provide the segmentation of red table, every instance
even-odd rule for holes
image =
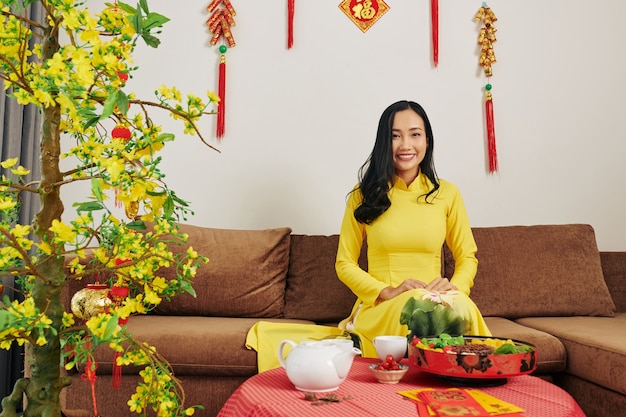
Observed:
[[[417,416],[416,403],[396,393],[399,391],[412,390],[428,387],[450,387],[436,377],[411,367],[400,383],[391,385],[379,383],[367,366],[379,360],[360,358],[355,359],[348,377],[334,393],[343,401],[317,406],[304,399],[304,393],[295,389],[287,377],[284,368],[278,368],[255,375],[246,381],[232,394],[217,417],[286,417],[309,416]],[[512,377],[506,384],[500,386],[480,388],[484,392],[525,409],[524,417],[586,417],[573,398],[562,389],[537,377],[527,376]]]

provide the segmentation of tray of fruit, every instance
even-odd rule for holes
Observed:
[[[534,371],[536,367],[536,350],[534,346],[528,343],[515,340],[495,337],[471,336],[461,336],[453,337],[443,333],[440,337],[413,338],[409,343],[409,363],[424,371],[442,376],[455,377],[466,379],[501,379],[528,374]]]

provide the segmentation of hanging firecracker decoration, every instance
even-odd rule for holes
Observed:
[[[220,57],[218,73],[218,93],[220,100],[217,111],[217,117],[216,136],[219,140],[224,136],[225,130],[226,96],[226,53],[228,49],[234,47],[236,44],[230,28],[235,26],[234,16],[236,16],[236,12],[229,0],[213,0],[206,9],[211,15],[206,22],[209,30],[212,34],[210,41],[210,45],[216,45],[221,37],[225,38],[228,45],[223,44],[219,46]]]
[[[113,286],[109,289],[107,285],[97,282],[93,284],[89,284],[84,288],[75,293],[71,300],[71,310],[76,317],[86,321],[99,314],[109,314],[112,307],[120,307],[129,293],[129,287],[119,283]],[[90,383],[92,391],[93,403],[95,415],[97,415],[97,406],[95,398],[95,386],[97,363],[93,357],[89,355],[82,378]],[[121,380],[122,370],[121,366],[117,364],[117,358],[122,356],[116,351],[113,358],[112,386],[116,389],[121,386]],[[128,322],[128,318],[118,319],[118,326],[123,326]],[[116,260],[116,267],[128,262],[128,260]]]
[[[484,74],[487,79],[485,86],[485,111],[489,165],[489,172],[494,173],[499,171],[496,146],[495,127],[492,91],[492,85],[490,81],[493,74],[492,66],[496,61],[493,45],[496,40],[495,34],[497,30],[493,23],[498,20],[492,10],[483,1],[482,6],[475,16],[476,22],[482,22],[478,39],[481,48],[480,53],[479,65],[482,66]]]
[[[124,142],[128,142],[131,137],[131,132],[129,128],[122,124],[118,124],[111,130],[111,138],[114,140],[121,140]],[[120,192],[120,188],[116,188],[114,192],[115,192],[115,196],[114,203],[115,207],[120,208],[122,207],[122,203],[119,201],[118,196]]]
[[[129,288],[125,285],[121,281],[112,286],[109,295],[112,304],[116,307],[121,307],[124,301],[129,294]],[[112,387],[117,390],[121,385],[122,381],[122,366],[118,364],[117,359],[122,355],[116,351],[113,358]],[[123,326],[127,324],[129,318],[118,318],[118,325]],[[130,262],[129,260],[120,259],[116,259],[116,267]]]
[[[108,286],[97,282],[93,284],[89,284],[84,288],[76,292],[71,299],[70,307],[74,315],[78,318],[86,321],[99,314],[108,312],[111,301],[108,296],[109,291]],[[81,376],[82,379],[90,383],[94,413],[97,417],[97,405],[95,391],[96,372],[98,365],[90,353],[89,353],[84,372]],[[90,346],[91,342],[90,340],[87,346]]]
[[[288,0],[288,40],[287,45],[288,49],[292,49],[294,37],[293,33],[294,29],[293,24],[295,8],[295,0]]]
[[[438,60],[439,38],[439,15],[438,0],[431,0],[431,21],[432,41],[432,45],[433,63],[434,67],[438,67]]]
[[[343,0],[339,5],[339,7],[352,21],[356,25],[365,33],[371,26],[375,23],[389,10],[389,6],[382,0]]]

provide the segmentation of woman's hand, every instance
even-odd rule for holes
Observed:
[[[433,291],[448,291],[457,290],[457,287],[450,283],[449,279],[445,278],[437,277],[425,286],[425,289]]]
[[[423,288],[427,288],[427,284],[421,281],[417,280],[413,278],[409,278],[396,287],[389,286],[383,289],[380,293],[376,301],[376,305],[377,304],[384,301],[389,300],[407,291],[414,289]]]

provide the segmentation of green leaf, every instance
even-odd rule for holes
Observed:
[[[118,95],[119,90],[113,90],[109,92],[109,93],[103,107],[103,111],[100,117],[100,121],[108,118],[112,115],[117,101]]]
[[[171,196],[168,196],[165,200],[163,206],[164,211],[164,215],[167,219],[171,218],[174,212],[174,208],[175,208],[174,202]]]
[[[97,201],[101,203],[103,202],[103,196],[101,188],[101,185],[99,180],[95,178],[91,179],[92,192]]]
[[[146,0],[140,0],[139,3],[138,7],[142,7],[140,8],[147,14],[149,13],[148,4]]]
[[[112,316],[109,320],[105,329],[102,340],[108,340],[112,339],[114,333],[118,325],[118,319],[116,316]]]
[[[186,207],[189,205],[187,201],[183,200],[176,196],[174,192],[172,190],[171,195],[171,196],[175,202],[184,207]]]
[[[174,140],[175,139],[175,135],[171,133],[162,133],[157,137],[157,141],[165,143],[165,142],[169,142]]]
[[[117,96],[116,104],[118,111],[119,111],[124,115],[126,115],[128,111],[129,107],[129,99],[127,95],[122,91],[118,89]]]
[[[0,329],[7,329],[13,327],[13,323],[16,321],[16,317],[8,311],[6,310],[0,310]],[[6,296],[5,305],[8,301],[8,305],[10,302]]]
[[[403,325],[407,325],[407,327],[410,323],[411,316],[415,308],[414,309],[415,299],[413,298],[409,298],[405,304],[401,312],[400,317],[400,324]]]
[[[144,33],[141,35],[147,45],[151,47],[156,48],[161,44],[160,40],[154,36],[151,35],[146,33]]]
[[[83,124],[84,129],[87,129],[95,125],[100,119],[100,117],[96,115],[94,115],[94,116],[87,119],[86,120]]]
[[[104,207],[102,203],[95,201],[94,202],[90,202],[76,203],[73,204],[73,207],[77,207],[77,211],[79,212],[90,211],[95,211],[103,209]]]
[[[156,13],[149,13],[142,23],[143,25],[144,32],[147,32],[154,28],[161,27],[170,20],[170,19],[160,14]]]
[[[141,34],[143,33],[143,19],[140,7],[136,9],[133,9],[134,13],[131,19],[131,22],[136,32],[136,33]]]
[[[197,295],[195,289],[194,289],[189,281],[182,281],[181,284],[181,289],[195,298],[197,297]]]
[[[137,221],[130,222],[125,225],[128,229],[140,232],[148,230],[144,222],[140,220],[139,220]]]
[[[136,11],[136,9],[130,5],[126,3],[121,2],[117,2],[117,6],[121,7],[124,12],[131,15],[134,15]],[[107,3],[108,6],[113,6],[109,3]]]
[[[95,108],[90,106],[91,107],[84,107],[80,108],[77,110],[77,114],[83,118],[88,118],[97,117],[97,115],[95,112]]]
[[[146,194],[150,196],[153,196],[158,197],[166,195],[167,193],[166,191],[156,192],[154,191],[146,190]]]

